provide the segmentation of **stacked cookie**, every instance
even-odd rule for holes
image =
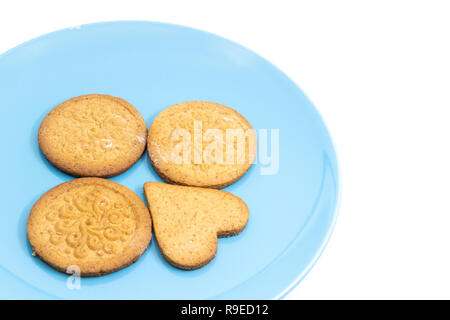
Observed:
[[[63,171],[79,178],[59,185],[44,194],[31,209],[27,227],[28,238],[35,254],[57,270],[64,272],[76,265],[79,269],[81,276],[95,276],[107,274],[125,267],[138,260],[150,243],[152,232],[152,223],[161,253],[168,262],[181,269],[196,269],[205,265],[214,258],[217,248],[217,237],[231,236],[240,233],[248,221],[248,208],[242,200],[227,192],[218,190],[238,180],[250,167],[256,153],[256,146],[251,125],[234,110],[218,104],[207,102],[189,102],[176,105],[165,110],[156,117],[148,132],[143,118],[131,104],[122,99],[106,95],[86,95],[68,100],[51,110],[42,122],[38,135],[38,141],[42,152],[49,161]],[[104,178],[115,176],[127,170],[143,155],[146,145],[152,166],[161,178],[170,184],[155,182],[145,182],[144,191],[150,211],[136,194],[127,188]],[[219,136],[220,131],[231,130],[234,135],[225,143]],[[210,142],[206,147],[198,140]]]

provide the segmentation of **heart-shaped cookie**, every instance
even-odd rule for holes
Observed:
[[[161,253],[170,264],[181,269],[190,270],[201,268],[210,262],[215,256],[217,249],[217,237],[226,237],[238,234],[245,228],[249,214],[248,208],[244,201],[228,192],[206,188],[179,186],[156,182],[146,182],[144,186],[144,191],[151,213],[155,234]]]

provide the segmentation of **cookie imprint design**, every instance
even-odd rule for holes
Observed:
[[[105,95],[87,95],[70,99],[56,107],[44,118],[40,127],[38,137],[40,148],[49,161],[62,170],[76,176],[91,176],[108,177],[116,175],[126,170],[138,160],[145,150],[147,129],[142,117],[134,107],[123,99]]]
[[[59,143],[60,152],[65,153],[70,153],[79,152],[79,160],[97,160],[101,158],[115,159],[121,151],[126,150],[126,146],[130,141],[135,143],[142,143],[146,138],[138,136],[134,133],[139,129],[137,123],[134,121],[135,117],[128,109],[121,107],[118,102],[116,105],[107,104],[101,104],[94,109],[88,108],[79,110],[75,112],[68,110],[61,111],[61,115],[64,119],[64,132],[57,133],[53,132]],[[70,123],[70,126],[66,125]]]
[[[137,261],[147,248],[151,240],[152,234],[152,222],[148,209],[145,204],[132,190],[109,180],[93,177],[76,179],[63,183],[51,189],[41,196],[31,208],[27,224],[27,236],[35,255],[58,271],[66,273],[68,268],[75,265],[80,268],[80,276],[84,277],[101,276],[124,268]]]
[[[136,226],[136,220],[133,212],[126,199],[120,194],[109,188],[102,188],[101,190],[95,186],[87,186],[77,190],[75,194],[71,195],[63,195],[59,205],[55,205],[50,209],[46,215],[48,226],[47,232],[49,236],[49,242],[53,245],[59,247],[67,254],[79,259],[86,258],[89,254],[94,254],[98,256],[109,255],[117,253],[116,242],[126,242],[132,237],[135,232]]]

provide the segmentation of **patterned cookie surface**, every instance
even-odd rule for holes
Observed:
[[[111,181],[99,178],[80,178],[59,185],[45,193],[35,204],[31,210],[28,220],[27,231],[29,241],[36,254],[44,261],[59,271],[66,272],[68,267],[73,266],[79,267],[82,276],[97,276],[107,274],[125,267],[138,260],[147,247],[151,239],[151,219],[148,209],[140,198],[133,192],[127,188]]]
[[[105,95],[92,94],[73,98],[64,102],[53,109],[44,119],[41,124],[38,135],[39,146],[47,159],[60,169],[75,176],[111,177],[124,172],[136,162],[144,152],[146,144],[147,130],[144,120],[137,110],[129,103],[121,98]]]
[[[149,129],[147,142],[149,158],[154,169],[163,180],[167,182],[181,185],[218,188],[223,188],[233,183],[242,177],[250,167],[256,155],[256,136],[252,127],[245,118],[233,109],[213,102],[191,101],[172,106],[161,112],[155,119]]]
[[[238,234],[244,229],[248,221],[249,211],[247,206],[243,200],[227,192],[213,189],[171,185],[158,182],[148,182],[143,186],[152,217],[155,234],[161,253],[167,261],[176,267],[183,269],[190,270],[201,268],[213,259],[217,250],[217,237],[226,237]]]

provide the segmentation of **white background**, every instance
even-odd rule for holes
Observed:
[[[0,52],[44,33],[79,24],[109,20],[149,20],[176,23],[209,31],[238,42],[262,55],[286,72],[310,97],[324,117],[335,143],[340,161],[342,192],[340,214],[335,231],[323,255],[305,280],[288,295],[287,299],[346,298],[450,298],[450,186],[450,2],[446,1],[256,1],[126,1],[15,1],[0,1]]]

